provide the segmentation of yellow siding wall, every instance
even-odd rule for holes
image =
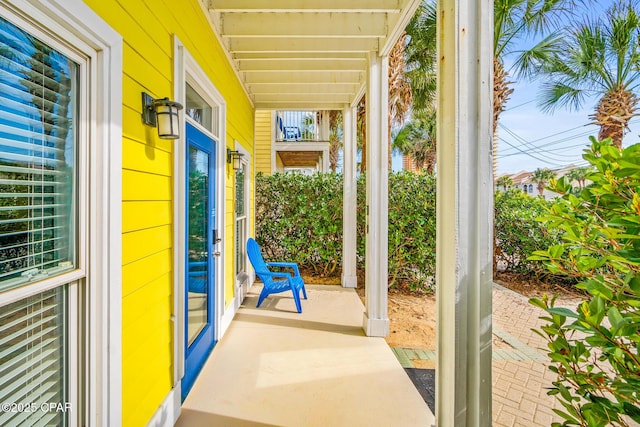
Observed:
[[[272,112],[269,110],[256,110],[255,115],[255,157],[256,173],[261,172],[268,175],[272,173],[271,168],[271,156],[272,134]]]
[[[123,223],[122,237],[123,249],[123,415],[123,426],[145,426],[173,386],[173,325],[171,321],[173,294],[173,142],[158,139],[154,128],[144,126],[141,121],[141,92],[145,91],[155,97],[173,96],[173,34],[177,35],[223,96],[227,105],[226,146],[233,148],[237,139],[249,152],[253,152],[254,111],[217,41],[197,0],[85,0],[87,4],[123,37],[123,203],[122,207]],[[227,201],[225,209],[227,238],[225,247],[226,273],[225,299],[228,303],[233,297],[233,220],[231,200],[233,196],[233,171],[227,166]]]

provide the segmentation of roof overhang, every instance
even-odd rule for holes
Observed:
[[[388,54],[418,7],[420,0],[208,0],[203,0],[213,27],[227,52],[250,98],[257,109],[341,109],[358,101],[365,83],[368,64],[367,56],[371,51],[383,56]]]

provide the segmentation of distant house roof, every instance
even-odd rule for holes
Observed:
[[[532,183],[531,178],[535,171],[521,171],[513,174],[503,174],[496,178],[496,185],[498,179],[504,176],[508,176],[513,180],[514,185],[519,185]],[[560,177],[565,175],[571,170],[576,168],[576,165],[571,164],[567,166],[553,169],[550,169],[556,177]]]
[[[525,171],[521,171],[517,173],[510,176],[515,185],[526,183],[529,183],[532,172]]]

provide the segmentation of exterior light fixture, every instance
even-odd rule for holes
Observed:
[[[142,96],[142,114],[143,122],[147,125],[157,127],[159,139],[177,139],[180,137],[179,116],[178,111],[184,107],[180,103],[172,101],[168,98],[155,99],[143,91]]]
[[[234,151],[228,148],[227,149],[227,162],[228,164],[232,164],[234,171],[237,171],[241,169],[241,157],[242,159],[243,154],[239,153],[239,151]]]

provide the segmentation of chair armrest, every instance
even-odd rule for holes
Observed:
[[[261,272],[258,274],[267,276],[284,278],[291,279],[291,274],[287,272]]]
[[[271,262],[267,263],[267,266],[272,267],[281,267],[292,268],[294,271],[296,276],[300,276],[300,275],[297,263],[289,262]]]

